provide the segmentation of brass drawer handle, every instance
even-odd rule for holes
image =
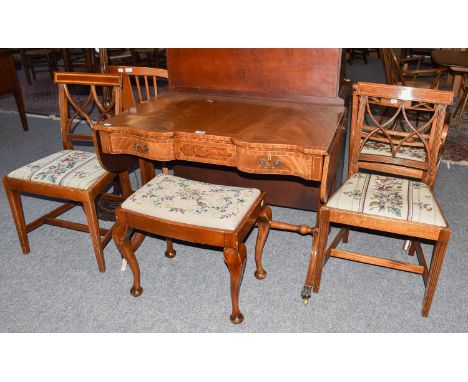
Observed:
[[[140,143],[136,143],[134,144],[134,148],[137,152],[141,153],[145,153],[149,151],[147,144],[143,144],[145,145],[142,147],[141,147]]]
[[[268,158],[266,162],[264,159],[259,160],[258,164],[261,166],[263,166],[264,169],[268,170],[272,170],[279,166],[281,163],[281,161],[279,160],[272,161],[271,155],[268,155]]]

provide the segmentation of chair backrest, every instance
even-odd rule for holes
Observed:
[[[396,55],[394,50],[391,48],[381,48],[381,55],[384,66],[386,78],[387,80],[387,84],[394,85],[400,84],[400,85],[404,86],[406,85],[401,66],[399,61]]]
[[[373,83],[360,82],[353,85],[353,103],[351,131],[349,153],[349,175],[356,173],[360,169],[371,170],[395,175],[411,177],[422,181],[432,187],[436,178],[441,152],[448,129],[448,121],[447,106],[453,102],[453,92]],[[390,114],[385,122],[380,116]]]
[[[168,79],[168,71],[164,69],[144,67],[126,66],[108,66],[109,73],[122,75],[122,106],[124,111],[136,106],[138,104],[146,101],[153,97],[157,97],[158,92],[157,85],[157,77]],[[144,81],[144,92],[142,92],[142,86],[141,81]],[[134,84],[136,87],[136,98],[133,86]]]
[[[66,149],[73,149],[73,141],[94,141],[91,134],[93,126],[97,123],[107,119],[121,112],[121,78],[117,75],[109,75],[86,73],[54,72],[54,81],[58,86],[59,109],[63,147]],[[83,130],[83,125],[87,125]],[[83,131],[90,132],[87,134]]]

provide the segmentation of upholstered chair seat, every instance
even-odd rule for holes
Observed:
[[[356,173],[350,177],[330,199],[327,203],[327,207],[382,217],[445,227],[446,223],[441,213],[434,196],[430,189],[425,183],[408,179],[383,175]]]
[[[95,153],[73,150],[63,150],[26,165],[13,171],[8,174],[8,178],[18,179],[51,184],[67,187],[76,188],[84,190],[88,189],[94,185],[108,173],[100,164]]]

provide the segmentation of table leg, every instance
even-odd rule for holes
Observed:
[[[140,170],[142,185],[146,184],[148,182],[155,177],[155,167],[153,162],[152,161],[141,158],[139,158],[139,162]]]
[[[462,75],[457,73],[457,74],[454,75],[453,87],[452,91],[453,89],[454,96],[458,96],[461,88],[462,80]]]

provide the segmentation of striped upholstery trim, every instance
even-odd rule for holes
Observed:
[[[108,174],[106,170],[102,168],[97,158],[95,153],[73,150],[63,150],[15,170],[8,174],[8,177],[12,178],[52,184],[81,189],[87,189],[91,187],[105,175]]]
[[[330,199],[326,207],[334,208],[382,217],[440,226],[445,227],[446,223],[437,204],[434,196],[428,186],[424,183],[402,178],[370,174],[358,173],[351,176]]]
[[[426,152],[424,148],[420,147],[405,146],[401,146],[399,150],[396,154],[396,158],[408,159],[421,162],[426,162]],[[380,155],[388,157],[392,157],[389,143],[382,142],[376,141],[369,139],[364,146],[361,153],[366,154]]]

